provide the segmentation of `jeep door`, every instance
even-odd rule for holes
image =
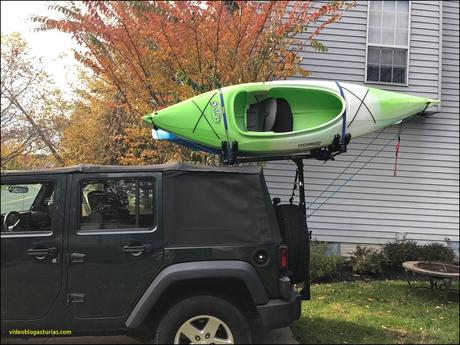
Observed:
[[[59,295],[62,283],[63,241],[63,236],[65,201],[66,175],[55,175],[2,176],[1,185],[1,315],[2,321],[17,320],[38,320],[44,318]]]
[[[99,174],[73,174],[72,191],[71,224],[69,238],[68,294],[67,299],[68,308],[73,315],[80,318],[93,318],[120,317],[128,313],[158,270],[161,264],[163,255],[163,238],[160,219],[161,209],[161,173],[111,173],[103,175]]]

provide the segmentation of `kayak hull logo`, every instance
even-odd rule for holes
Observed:
[[[209,104],[211,105],[212,118],[214,123],[216,124],[220,124],[222,120],[222,110],[220,107],[218,102],[217,101],[213,101]]]

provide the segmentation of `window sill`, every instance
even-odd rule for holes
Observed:
[[[28,237],[49,237],[53,235],[52,231],[26,231],[22,232],[1,232],[1,238],[9,238]]]
[[[156,231],[157,230],[157,226],[156,226],[152,228],[140,228],[118,229],[107,229],[85,230],[79,230],[77,231],[77,235],[119,235],[126,234],[147,233],[152,233]]]
[[[385,85],[391,86],[408,87],[409,87],[409,84],[407,83],[396,83],[386,82],[368,81],[364,81],[365,84]]]

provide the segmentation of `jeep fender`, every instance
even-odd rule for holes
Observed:
[[[130,314],[125,323],[126,327],[133,328],[140,326],[143,321],[156,303],[163,292],[174,283],[181,281],[191,280],[203,278],[233,278],[238,279],[244,283],[250,294],[255,305],[262,305],[268,303],[269,298],[256,270],[248,262],[238,261],[223,260],[221,261],[205,261],[175,264],[167,267],[159,273],[148,287]]]

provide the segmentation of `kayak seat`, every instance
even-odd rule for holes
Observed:
[[[247,112],[247,131],[266,132],[270,131],[279,132],[287,132],[292,131],[293,125],[293,117],[289,104],[285,99],[281,98],[273,99],[275,98],[268,98],[254,104],[251,104]]]
[[[277,111],[275,121],[271,130],[278,133],[289,132],[293,131],[293,117],[290,105],[285,99],[281,98],[276,98],[277,106]]]
[[[247,112],[247,131],[253,131],[260,132],[271,131],[275,121],[277,109],[277,101],[273,98],[268,98],[254,104],[251,104]]]

